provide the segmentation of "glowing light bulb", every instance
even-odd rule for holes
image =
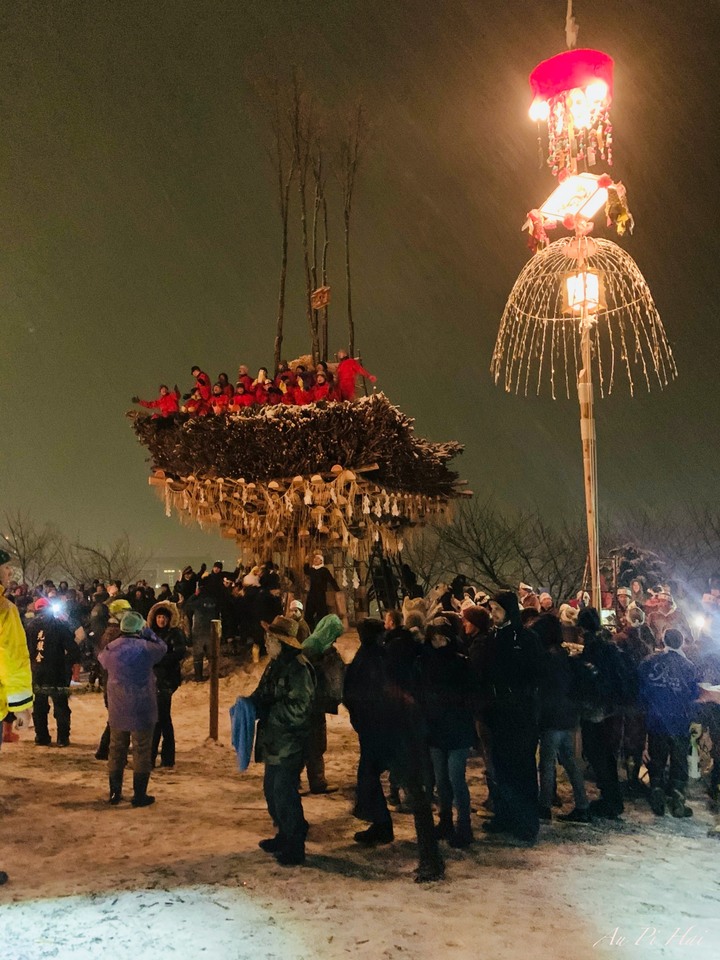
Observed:
[[[588,102],[594,105],[598,105],[604,102],[608,95],[609,89],[607,83],[602,80],[597,80],[588,85],[585,92]]]
[[[578,129],[587,129],[591,124],[591,109],[587,98],[581,89],[576,88],[569,94],[569,107],[572,117],[574,126]]]
[[[529,112],[530,119],[535,122],[547,121],[549,114],[549,105],[547,101],[539,98],[536,98],[531,105]]]

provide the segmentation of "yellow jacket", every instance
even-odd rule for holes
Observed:
[[[0,721],[4,718],[9,711],[17,712],[22,711],[32,706],[33,701],[31,669],[26,637],[17,607],[4,596],[4,589],[0,584]]]

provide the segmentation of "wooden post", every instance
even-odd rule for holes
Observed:
[[[221,620],[212,620],[210,645],[208,653],[209,671],[209,687],[210,691],[209,702],[209,738],[217,741],[219,733],[219,659],[222,624]]]

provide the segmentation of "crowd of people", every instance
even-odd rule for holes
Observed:
[[[177,384],[172,390],[165,384],[160,385],[158,398],[144,401],[135,395],[133,402],[157,412],[152,415],[159,418],[169,418],[181,413],[194,417],[240,412],[247,409],[279,404],[302,406],[321,401],[352,401],[355,397],[358,376],[367,377],[373,384],[377,379],[343,349],[336,353],[336,363],[330,365],[321,361],[310,369],[302,363],[292,367],[285,362],[280,362],[272,377],[266,367],[260,367],[254,379],[246,365],[240,364],[235,385],[230,382],[227,373],[220,373],[214,384],[208,374],[196,365],[190,369],[195,382],[188,392],[182,396]]]
[[[82,665],[103,689],[109,718],[95,757],[108,761],[109,803],[122,802],[124,772],[132,742],[133,806],[145,807],[155,800],[147,791],[153,766],[176,763],[171,701],[182,680],[182,661],[193,651],[192,679],[201,683],[211,621],[221,619],[230,650],[254,644],[268,655],[267,665],[255,693],[239,700],[233,711],[233,742],[246,768],[254,742],[256,759],[265,764],[264,795],[277,832],[259,845],[286,866],[304,863],[307,829],[298,785],[304,769],[313,794],[333,791],[325,776],[326,716],[344,704],[360,744],[354,816],[369,823],[353,839],[366,848],[394,842],[391,808],[413,812],[418,844],[418,882],[444,876],[443,843],[462,850],[474,842],[473,805],[465,771],[471,754],[483,757],[486,784],[484,832],[533,845],[542,823],[585,824],[594,818],[617,819],[631,802],[647,802],[655,815],[692,816],[686,797],[691,723],[700,722],[711,739],[710,808],[720,809],[720,705],[716,688],[720,687],[720,581],[713,580],[704,599],[704,626],[694,632],[666,583],[647,591],[640,580],[617,590],[601,614],[583,593],[557,608],[552,597],[525,584],[490,596],[469,586],[440,587],[429,596],[406,596],[402,607],[358,623],[360,646],[347,667],[334,646],[345,626],[327,606],[327,593],[340,588],[319,553],[307,566],[308,589],[305,595],[271,563],[225,572],[220,562],[196,572],[187,567],[173,587],[165,583],[158,594],[146,584],[95,583],[89,589],[48,581],[31,593],[10,581],[10,557],[0,551],[0,716],[32,709],[37,746],[50,745],[49,704],[53,702],[58,747],[69,743],[72,680]],[[573,808],[558,813],[557,764],[565,770],[572,789]],[[5,740],[13,738],[12,723],[4,719]],[[590,800],[587,780],[593,780],[598,795]]]

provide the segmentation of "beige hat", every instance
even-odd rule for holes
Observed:
[[[298,625],[297,621],[283,616],[277,616],[267,628],[267,634],[272,637],[285,644],[298,649],[302,649],[302,646],[297,639]]]

